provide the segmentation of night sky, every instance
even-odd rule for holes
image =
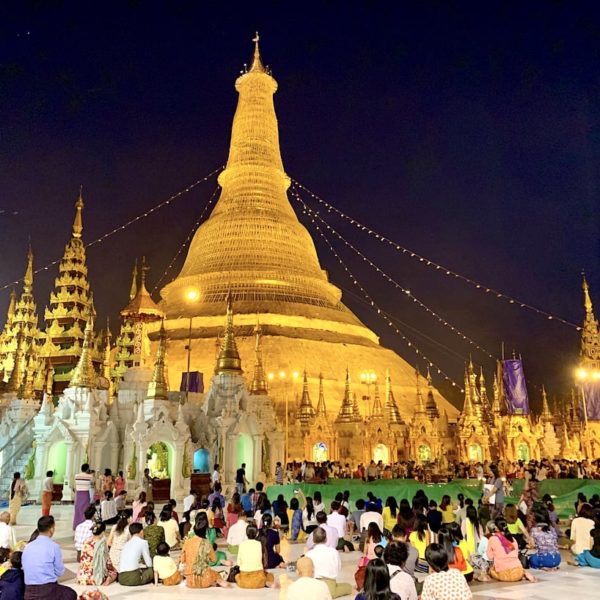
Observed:
[[[79,185],[85,186],[84,240],[88,242],[167,198],[225,162],[237,96],[233,82],[251,55],[254,29],[260,30],[262,55],[280,85],[275,98],[284,164],[288,174],[367,225],[432,260],[577,324],[583,317],[580,270],[585,269],[600,311],[600,202],[600,11],[593,3],[547,2],[510,3],[248,2],[241,5],[201,2],[4,2],[0,8],[0,286],[22,276],[29,235],[39,267],[60,256],[68,239]],[[535,405],[540,391],[533,386],[545,383],[552,397],[568,390],[579,351],[579,333],[574,329],[491,297],[382,245],[332,215],[329,222],[399,282],[495,356],[502,345],[523,355]],[[115,334],[118,310],[127,302],[132,261],[144,253],[152,267],[148,281],[152,288],[189,232],[216,185],[214,179],[149,217],[88,251],[90,277],[100,320],[110,314]],[[410,302],[337,242],[342,257],[382,308],[397,316],[407,337],[460,383],[468,353],[491,374],[495,362],[459,339]],[[392,347],[413,364],[418,359],[388,326],[353,296],[343,294],[347,304]],[[335,284],[360,294],[303,216],[316,242],[321,260]],[[56,267],[36,277],[35,292],[41,314],[56,273]],[[460,397],[438,378],[434,381],[457,403]],[[8,290],[0,291],[0,315],[6,310]],[[177,274],[181,259],[166,280]]]

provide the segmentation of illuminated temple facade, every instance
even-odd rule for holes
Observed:
[[[65,499],[79,465],[88,460],[98,472],[107,467],[127,471],[133,493],[146,466],[157,476],[170,479],[172,495],[184,492],[193,471],[207,471],[213,462],[221,464],[228,482],[241,462],[246,462],[249,479],[271,478],[278,460],[332,460],[348,463],[415,461],[442,472],[451,461],[511,460],[561,456],[572,458],[600,456],[600,336],[586,280],[583,285],[585,313],[578,380],[570,397],[551,407],[545,391],[541,391],[542,414],[508,410],[500,373],[490,378],[492,389],[470,361],[465,366],[463,407],[459,411],[435,389],[429,370],[424,375],[388,348],[342,302],[341,293],[321,267],[312,238],[297,218],[286,194],[291,182],[282,165],[273,97],[278,85],[261,60],[257,42],[251,66],[235,81],[240,100],[234,117],[228,163],[219,177],[221,195],[211,215],[196,231],[180,274],[161,290],[161,300],[156,302],[145,287],[146,263],[135,273],[114,347],[109,329],[98,331],[83,242],[83,196],[77,198],[71,236],[58,267],[58,276],[40,325],[33,288],[33,252],[29,250],[21,294],[12,293],[5,323],[0,335],[0,488],[6,491],[12,471],[21,470],[38,488],[46,469],[54,469],[56,482],[65,483]],[[192,386],[182,383],[183,373],[201,373]]]

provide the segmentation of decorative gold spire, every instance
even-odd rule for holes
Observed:
[[[153,375],[148,387],[148,399],[164,400],[168,400],[168,383],[166,373],[166,352],[167,338],[163,320],[161,326],[159,336],[159,342],[157,350],[156,357],[154,364]]]
[[[319,397],[316,412],[316,417],[327,417],[327,413],[324,393],[323,376],[321,372],[319,375]]]
[[[26,363],[26,369],[22,384],[22,390],[20,394],[19,394],[21,398],[26,399],[32,399],[34,395],[34,389],[35,359],[33,354],[29,354]]]
[[[241,361],[234,335],[232,297],[229,291],[227,298],[227,309],[226,326],[214,374],[235,373],[242,374]]]
[[[53,391],[54,377],[54,369],[48,359],[47,364],[45,387],[45,392],[48,396],[52,396]]]
[[[354,411],[352,394],[351,389],[351,385],[349,372],[348,368],[346,369],[345,388],[344,395],[336,422],[350,422],[354,420]]]
[[[463,409],[461,416],[463,418],[468,417],[470,418],[474,416],[473,404],[472,399],[472,391],[470,383],[470,375],[469,370],[466,366],[464,377],[465,385],[464,383],[465,391],[465,395]],[[470,363],[471,371],[472,369],[472,363]]]
[[[588,284],[584,274],[582,286],[584,294],[584,304],[586,313],[583,324],[581,336],[581,358],[580,367],[584,369],[596,370],[600,370],[600,331],[598,323],[595,317]]]
[[[427,398],[425,406],[428,417],[432,420],[438,418],[440,416],[436,401],[434,397],[432,379],[428,364],[427,369]]]
[[[423,398],[420,387],[420,374],[418,368],[415,369],[416,385],[416,402],[415,415],[421,415],[426,414],[425,404],[424,403]]]
[[[379,388],[377,382],[374,385],[374,399],[372,409],[371,418],[375,419],[379,419],[383,418],[383,409],[381,404],[379,392]]]
[[[22,384],[24,376],[24,335],[20,328],[17,334],[17,346],[14,358],[14,365],[7,383],[7,391],[12,392],[18,392]]]
[[[72,372],[69,387],[92,388],[96,388],[97,379],[97,375],[92,362],[94,333],[93,329],[94,325],[95,312],[93,306],[93,300],[90,296],[90,305],[84,335],[82,350],[76,366]]]
[[[386,372],[385,385],[386,385],[385,392],[385,407],[387,420],[389,424],[399,425],[403,423],[393,392],[391,384],[391,378],[389,368]]]
[[[75,203],[75,207],[76,211],[72,228],[72,237],[78,239],[82,238],[83,226],[82,215],[82,211],[84,207],[84,203],[82,193],[82,185],[80,187],[79,195]]]
[[[484,419],[489,425],[493,425],[494,421],[490,404],[489,399],[487,393],[486,383],[482,366],[480,367],[479,382],[479,390],[482,408]]]
[[[253,378],[250,391],[254,395],[268,395],[267,387],[262,360],[261,342],[262,330],[258,318],[254,329],[255,339],[255,360]]]
[[[31,294],[33,287],[33,254],[32,249],[30,244],[29,246],[27,256],[27,266],[25,274],[23,280],[23,294]]]
[[[311,421],[315,416],[315,411],[311,401],[308,386],[307,372],[304,369],[303,380],[303,385],[298,414],[298,418],[302,426],[308,427]]]
[[[362,418],[358,401],[358,398],[354,392],[351,392],[352,402],[352,408],[353,420],[356,422],[361,422]]]
[[[549,406],[547,395],[545,388],[545,386],[542,386],[542,411],[540,415],[542,422],[552,422],[554,418]]]
[[[15,289],[13,288],[10,293],[8,309],[7,310],[6,326],[9,327],[12,325],[12,322],[15,315],[16,295]]]
[[[589,292],[589,287],[584,273],[582,273],[582,287],[584,294],[584,304],[587,315],[588,314],[593,312],[593,307],[591,299]]]
[[[255,44],[253,57],[250,69],[250,72],[258,72],[265,73],[266,70],[262,62],[259,47],[259,43],[260,37],[258,31],[256,31],[255,36],[252,40]]]
[[[137,292],[137,281],[138,277],[137,266],[137,260],[136,258],[132,272],[132,280],[131,284],[129,297],[130,301],[136,296]]]

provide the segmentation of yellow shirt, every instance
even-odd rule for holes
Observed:
[[[239,545],[237,558],[237,562],[241,572],[249,572],[262,571],[263,569],[262,556],[262,544],[257,540],[248,539],[244,541]]]
[[[166,521],[161,521],[157,524],[164,529],[165,541],[171,548],[177,545],[178,541],[179,528],[177,522],[173,519]]]
[[[172,576],[177,570],[176,564],[173,559],[169,556],[160,556],[156,555],[153,559],[153,567],[154,571],[158,574],[159,579],[163,580],[168,578]]]
[[[473,568],[469,560],[470,556],[469,546],[466,540],[461,540],[458,545],[458,546],[462,553],[466,563],[466,569],[463,571],[461,571],[463,575],[467,575],[473,572]]]
[[[397,523],[397,516],[395,517],[392,516],[390,507],[383,507],[382,515],[384,523],[384,528],[391,532],[394,527]]]
[[[428,531],[425,532],[424,540],[419,539],[417,530],[410,533],[409,539],[410,543],[417,549],[419,558],[425,561],[425,550],[430,542],[430,536]]]
[[[440,510],[442,513],[442,523],[446,524],[447,523],[451,523],[455,521],[455,518],[454,509],[452,505],[448,505],[445,510]]]

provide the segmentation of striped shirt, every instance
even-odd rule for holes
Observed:
[[[93,488],[94,478],[92,474],[82,472],[75,476],[75,492],[83,491],[88,492]]]

